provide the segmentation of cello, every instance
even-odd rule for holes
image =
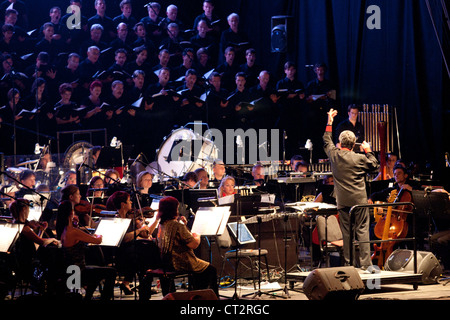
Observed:
[[[389,206],[385,215],[379,219],[374,229],[374,232],[377,237],[382,240],[392,240],[404,238],[407,234],[408,230],[407,218],[407,214],[411,212],[412,208],[407,205],[402,205],[400,206]],[[386,260],[393,251],[393,248],[397,241],[387,241],[385,242],[381,242],[380,245],[374,244],[374,252],[372,256],[372,260],[376,259],[378,267],[382,269]],[[409,202],[411,199],[411,193],[407,190],[402,188],[399,192],[395,189],[391,191],[388,201],[389,203],[402,202]]]

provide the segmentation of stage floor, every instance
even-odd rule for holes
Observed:
[[[412,300],[435,301],[450,300],[450,271],[445,271],[435,284],[421,284],[422,275],[417,274],[387,271],[382,271],[377,274],[368,274],[358,269],[358,272],[366,287],[366,288],[357,299],[358,301],[383,300],[387,301],[396,300],[400,300],[407,301]],[[302,291],[303,282],[310,272],[291,272],[287,274],[287,281],[285,282],[284,277],[272,282],[262,281],[260,291],[256,290],[251,280],[239,280],[237,288],[233,286],[225,288],[219,288],[220,301],[228,301],[239,300],[245,302],[259,301],[264,300],[265,303],[277,302],[276,307],[279,308],[286,302],[286,308],[291,308],[291,303],[288,301],[298,301],[302,300],[306,302],[310,299]],[[132,295],[127,295],[121,294],[118,286],[115,286],[114,299],[111,303],[139,301],[139,296],[138,291]],[[149,302],[154,302],[162,300],[163,296],[155,280],[154,284],[155,294],[153,294]],[[177,292],[187,292],[186,284],[181,281],[176,281]],[[380,279],[379,286],[372,287],[368,286],[368,281]],[[98,291],[94,294],[94,300],[99,300],[100,295]],[[256,287],[259,287],[256,282]]]

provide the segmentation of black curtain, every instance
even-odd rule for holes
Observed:
[[[445,44],[446,36],[442,9],[440,0],[429,0],[430,8],[434,21],[430,19],[430,14],[426,1],[402,0],[299,0],[301,1],[258,1],[257,5],[252,1],[229,1],[239,4],[241,20],[257,49],[259,61],[278,76],[282,77],[282,66],[286,60],[294,60],[298,65],[298,78],[305,84],[314,78],[313,70],[304,66],[324,61],[329,67],[327,76],[337,83],[341,117],[347,117],[346,110],[349,103],[366,104],[386,104],[395,109],[398,119],[398,130],[399,148],[393,151],[399,152],[406,161],[418,163],[424,171],[427,165],[434,170],[435,177],[444,171],[444,153],[449,151],[448,129],[443,130],[450,125],[448,121],[448,106],[444,107],[444,97],[449,95],[448,79],[437,37]],[[289,34],[291,44],[289,52],[283,54],[270,52],[270,36],[271,16],[286,15],[293,17],[293,34]],[[373,14],[366,11],[370,5],[376,5],[380,10],[381,29],[369,29],[366,22]],[[432,22],[436,24],[437,36],[434,30]]]

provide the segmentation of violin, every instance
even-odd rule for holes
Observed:
[[[156,211],[149,207],[143,207],[140,209],[136,209],[129,211],[126,215],[127,218],[130,218],[134,220],[136,230],[137,229],[141,229],[144,225],[148,226],[150,222],[145,219],[149,218],[153,218]],[[150,232],[146,229],[142,230],[140,230],[140,231],[137,235],[138,237],[146,239],[150,238],[151,235]]]
[[[107,210],[106,209],[106,205],[100,204],[93,204],[85,200],[81,200],[80,203],[76,204],[74,207],[76,213],[79,214],[88,214],[95,213],[100,216],[101,211]]]
[[[412,211],[411,207],[407,205],[403,205],[399,206],[389,206],[385,215],[379,219],[374,229],[374,232],[377,237],[382,240],[391,240],[403,238],[407,235],[408,229],[408,225],[406,221],[408,213]],[[380,244],[381,245],[374,244],[374,252],[372,256],[372,260],[377,260],[377,265],[382,269],[386,260],[393,251],[393,248],[396,243],[395,241],[387,241]],[[391,191],[388,201],[389,203],[402,202],[409,202],[411,199],[411,193],[405,189],[401,189],[400,191],[394,190]]]

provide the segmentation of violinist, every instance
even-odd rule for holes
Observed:
[[[133,279],[136,271],[135,268],[135,260],[138,253],[135,251],[134,240],[141,239],[149,239],[156,228],[158,221],[156,220],[150,227],[146,225],[144,219],[140,218],[137,214],[127,231],[117,252],[116,261],[118,272],[124,276],[124,280],[120,286],[120,290],[126,294],[124,295],[131,295],[133,293],[130,287],[130,283]],[[110,197],[107,202],[107,210],[117,210],[117,218],[133,218],[135,215],[133,211],[131,197],[127,192],[121,191],[115,191]]]
[[[94,227],[98,224],[93,221],[90,215],[90,204],[86,201],[81,199],[81,195],[78,186],[74,185],[68,185],[61,190],[61,201],[68,201],[71,203],[77,217],[79,221],[80,227]]]
[[[47,238],[41,237],[48,225],[47,222],[28,221],[28,219],[30,208],[30,201],[25,199],[17,199],[10,204],[9,208],[13,218],[13,223],[23,225],[19,238],[14,245],[13,254],[17,274],[19,279],[27,281],[31,280],[33,268],[33,262],[37,255],[37,247],[40,246],[46,247],[52,244],[57,245],[58,241],[54,238]]]
[[[89,234],[83,231],[78,228],[78,219],[73,209],[73,203],[69,200],[61,201],[58,211],[58,216],[56,229],[58,238],[61,240],[63,251],[63,258],[65,266],[76,265],[80,267],[81,273],[81,284],[86,287],[85,300],[91,300],[96,289],[100,282],[104,280],[103,288],[101,291],[101,300],[109,300],[113,298],[114,290],[114,285],[117,272],[114,268],[101,266],[87,265],[86,260],[86,251],[88,243],[95,244],[102,244],[102,236]],[[81,198],[79,192],[75,197]]]

